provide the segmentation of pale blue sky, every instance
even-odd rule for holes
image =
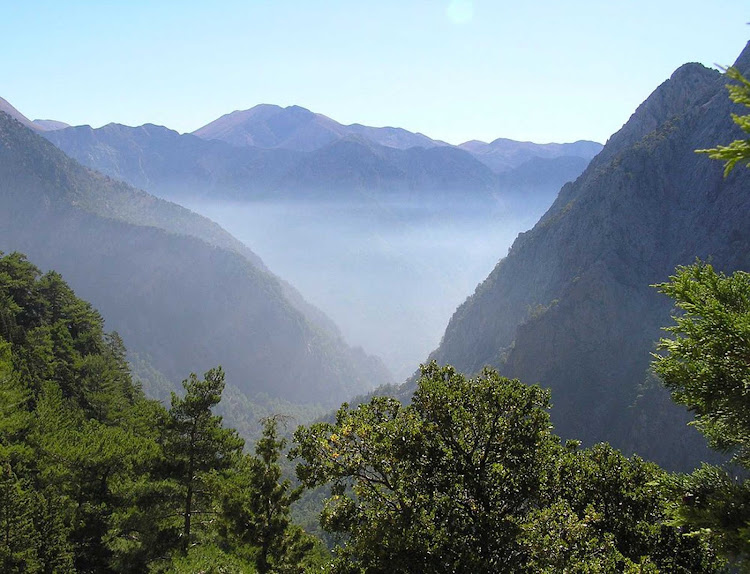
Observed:
[[[681,63],[731,64],[750,36],[750,5],[744,0],[535,0],[372,1],[254,0],[201,2],[185,0],[60,1],[0,0],[0,94],[27,116],[97,126],[113,121],[130,125],[154,123],[189,132],[224,114],[261,103],[297,104],[345,123],[399,126],[456,144],[472,138],[488,141],[500,137],[542,142],[587,139],[603,141],[623,124],[641,101]]]

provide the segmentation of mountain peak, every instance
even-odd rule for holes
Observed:
[[[637,142],[663,124],[697,105],[701,105],[717,95],[725,82],[722,74],[716,70],[708,68],[698,63],[688,63],[679,67],[670,78],[657,87],[636,110],[622,128],[612,136],[604,149],[597,159],[601,161],[608,161],[621,150]]]
[[[698,461],[702,437],[685,435],[663,421],[686,422],[684,413],[670,404],[663,388],[643,385],[655,343],[670,320],[670,302],[649,286],[666,280],[678,265],[690,264],[698,256],[725,272],[750,266],[750,227],[746,226],[750,208],[747,173],[735,173],[724,179],[720,164],[694,151],[736,138],[740,130],[732,123],[724,76],[697,63],[681,66],[646,99],[579,178],[563,187],[556,201],[533,229],[519,236],[509,252],[471,296],[456,311],[433,358],[472,374],[488,363],[500,367],[504,375],[551,388],[553,400],[552,420],[560,436],[580,439],[587,443],[603,441],[674,468],[687,469]],[[747,47],[738,62],[749,60]]]
[[[448,145],[419,133],[413,133],[399,127],[371,127],[356,123],[349,125],[344,125],[324,115],[298,105],[291,105],[284,108],[269,104],[260,104],[244,111],[237,111],[225,115],[195,131],[193,135],[206,139],[219,139],[236,146],[245,147],[249,146],[270,149],[278,148],[290,150],[308,152],[318,150],[350,135],[359,136],[377,145],[399,149],[407,149],[413,147],[432,147]]]
[[[33,130],[38,131],[44,130],[40,126],[36,125],[13,106],[6,100],[0,97],[0,111],[4,112],[25,126]]]
[[[239,389],[252,397],[260,393],[293,401],[335,405],[347,398],[391,379],[382,362],[346,345],[328,319],[301,299],[299,294],[265,269],[250,250],[215,224],[197,214],[87,169],[7,114],[0,111],[0,246],[4,252],[20,250],[40,262],[41,267],[58,269],[99,308],[136,353],[150,354],[154,366],[172,380],[179,380],[185,372],[205,370],[206,365],[223,364]],[[132,133],[149,127],[111,126]],[[280,363],[288,368],[279,372]]]

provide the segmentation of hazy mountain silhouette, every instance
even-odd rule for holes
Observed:
[[[343,125],[322,114],[318,114],[299,106],[282,107],[268,104],[260,104],[250,109],[227,114],[193,132],[197,136],[206,139],[221,140],[236,146],[251,146],[269,149],[278,148],[300,151],[314,151],[348,136],[358,136],[383,146],[404,149],[412,147],[433,147],[447,144],[430,138],[422,134],[410,132],[401,128],[387,127],[370,127],[359,124]]]
[[[40,126],[36,125],[14,107],[6,100],[0,97],[0,111],[8,115],[27,127],[34,130],[41,131],[42,129]]]
[[[596,142],[582,140],[572,143],[560,143],[539,144],[531,142],[521,142],[504,138],[499,138],[490,143],[473,140],[457,146],[467,151],[491,169],[497,173],[503,173],[519,167],[530,160],[537,158],[551,159],[563,157],[574,157],[589,161],[604,147]]]
[[[499,176],[466,151],[452,146],[412,147],[401,149],[382,145],[360,135],[348,135],[308,152],[232,145],[220,140],[208,140],[149,124],[138,127],[110,124],[96,130],[86,125],[43,133],[47,138],[72,157],[92,168],[158,195],[176,199],[195,196],[234,200],[307,198],[311,195],[340,199],[359,198],[361,194],[395,193],[422,196],[448,193],[454,196],[468,194],[491,201],[493,195],[507,191],[515,185],[530,187],[539,184],[554,190],[581,173],[588,161],[577,156],[536,157]]]
[[[70,127],[70,125],[64,122],[53,120],[45,119],[47,120],[40,119],[36,119],[31,123],[38,128],[42,131],[53,131]]]
[[[76,291],[94,304],[107,319],[108,328],[118,330],[131,350],[150,356],[154,366],[174,381],[179,381],[191,371],[201,372],[221,363],[231,382],[250,396],[260,393],[298,403],[334,404],[389,377],[382,364],[359,349],[351,349],[334,333],[335,327],[313,318],[314,309],[264,268],[256,256],[215,224],[185,209],[132,188],[81,166],[6,114],[0,112],[0,251],[21,251],[42,268],[59,270]]]

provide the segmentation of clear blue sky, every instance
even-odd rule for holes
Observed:
[[[41,1],[0,0],[0,95],[29,117],[100,126],[113,121],[130,125],[154,123],[190,132],[225,113],[263,103],[298,104],[346,123],[399,126],[456,144],[472,138],[488,141],[500,137],[542,142],[587,139],[604,141],[623,124],[641,101],[681,63],[731,64],[750,37],[750,6],[746,0],[532,0],[374,1],[352,0],[216,0],[212,2],[140,0]]]

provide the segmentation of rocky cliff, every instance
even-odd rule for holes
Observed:
[[[750,268],[750,173],[740,169],[724,180],[721,165],[693,151],[742,137],[729,115],[737,108],[728,99],[722,74],[694,63],[681,67],[645,101],[575,182],[564,185],[553,205],[532,230],[519,236],[509,253],[452,317],[439,348],[431,355],[441,363],[451,363],[466,372],[475,372],[486,364],[498,366],[504,374],[553,389],[553,422],[561,436],[582,439],[588,443],[605,440],[623,449],[638,452],[672,467],[687,468],[707,453],[696,450],[703,440],[685,431],[686,414],[665,399],[663,390],[645,383],[654,342],[661,336],[660,327],[670,323],[670,301],[649,285],[667,280],[677,265],[689,264],[699,256],[725,272]],[[736,64],[744,73],[750,72],[750,48],[746,48]]]

